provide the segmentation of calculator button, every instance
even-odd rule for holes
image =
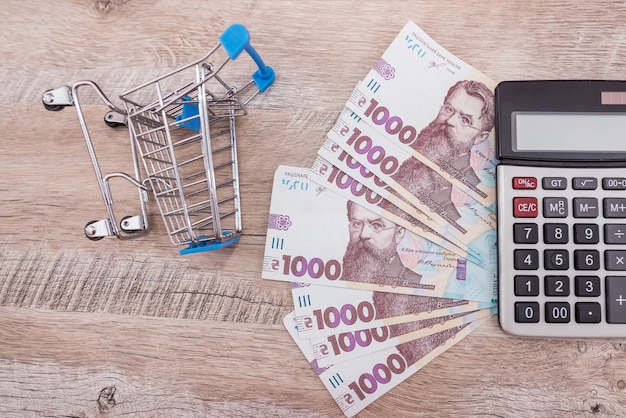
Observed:
[[[622,271],[626,270],[626,250],[605,250],[605,269],[615,271]]]
[[[574,230],[574,243],[579,244],[597,244],[599,241],[599,226],[596,224],[574,224],[573,228]]]
[[[514,217],[519,218],[536,218],[538,215],[538,205],[537,198],[533,197],[516,197],[513,199],[514,211]]]
[[[599,209],[598,200],[595,198],[573,198],[573,205],[574,217],[579,218],[594,218],[598,217],[599,213]]]
[[[549,218],[565,218],[568,214],[567,199],[558,197],[553,198],[551,197],[549,198],[547,197],[543,199],[543,213],[544,217]]]
[[[601,319],[601,305],[596,302],[577,302],[575,305],[575,319],[577,323],[600,323]]]
[[[514,226],[514,243],[521,244],[534,244],[538,243],[538,225],[530,223],[515,223]]]
[[[600,252],[597,250],[574,250],[574,268],[577,270],[598,270],[600,267]]]
[[[606,177],[608,178],[603,178],[602,182],[602,186],[604,190],[626,190],[626,178],[622,177]]]
[[[548,190],[565,190],[567,186],[567,181],[565,177],[544,177],[542,180],[542,185],[543,189]]]
[[[514,268],[517,270],[537,270],[539,267],[539,259],[538,250],[534,249],[518,249],[514,251]]]
[[[601,292],[600,285],[600,278],[597,276],[576,276],[574,280],[575,282],[575,295],[579,297],[595,297],[600,296]]]
[[[537,179],[534,177],[513,177],[513,189],[522,189],[533,190],[537,188]]]
[[[545,276],[545,296],[569,296],[570,292],[570,285],[568,276]]]
[[[626,224],[604,224],[604,244],[626,244]]]
[[[549,244],[563,244],[568,242],[568,224],[558,223],[553,224],[552,223],[548,224],[544,224],[544,243]]]
[[[574,177],[572,180],[572,185],[573,189],[578,190],[595,190],[598,186],[598,182],[597,178],[589,177]]]
[[[606,300],[606,320],[610,323],[626,323],[626,277],[622,276],[608,276],[605,278]]]
[[[603,209],[605,218],[626,218],[626,198],[603,198]]]
[[[570,322],[570,307],[569,303],[565,302],[546,302],[545,305],[546,312],[546,316],[545,320],[549,323],[566,323]]]
[[[516,275],[514,278],[514,291],[516,296],[539,296],[539,277],[530,275]]]
[[[519,323],[538,323],[540,318],[539,307],[539,303],[535,302],[515,302],[515,321]]]
[[[544,266],[545,270],[567,270],[569,267],[569,255],[567,250],[556,249],[558,250],[544,250]]]

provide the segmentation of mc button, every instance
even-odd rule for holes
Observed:
[[[516,197],[513,199],[514,213],[514,217],[519,218],[536,218],[538,215],[538,205],[537,198],[533,197]]]
[[[544,211],[544,217],[549,218],[564,218],[568,216],[568,207],[566,198],[556,197],[547,197],[543,199]]]

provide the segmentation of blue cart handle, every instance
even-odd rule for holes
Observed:
[[[258,53],[250,44],[250,36],[246,27],[240,24],[233,24],[225,30],[219,38],[220,42],[228,54],[231,60],[235,60],[244,49],[258,66],[258,70],[252,75],[252,78],[261,92],[263,92],[273,83],[275,76],[273,69],[269,66],[266,66]]]

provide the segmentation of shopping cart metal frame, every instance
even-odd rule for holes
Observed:
[[[110,102],[95,83],[85,80],[71,86],[44,92],[43,105],[50,110],[57,110],[70,105],[75,106],[107,210],[108,218],[87,224],[84,235],[93,240],[112,235],[121,238],[130,238],[148,233],[146,205],[148,191],[152,191],[172,244],[188,246],[179,253],[185,254],[221,248],[234,244],[239,240],[242,230],[235,123],[236,118],[247,114],[246,106],[257,94],[265,91],[275,80],[274,70],[265,64],[250,42],[249,32],[242,24],[231,25],[220,37],[219,43],[204,56],[195,61],[125,92],[120,97],[124,104],[123,110]],[[78,99],[78,89],[83,86],[91,86],[110,109],[103,120],[110,126],[127,125],[129,133],[135,172],[134,176],[118,172],[102,175]],[[141,215],[123,218],[118,229],[108,182],[113,177],[124,178],[138,188],[140,193]],[[256,72],[240,87],[230,84],[221,73],[227,64],[237,59],[245,50],[256,66]],[[225,52],[226,56],[216,64],[211,60]],[[138,162],[139,158],[143,163],[143,177]]]

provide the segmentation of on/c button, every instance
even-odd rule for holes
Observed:
[[[533,190],[537,188],[537,179],[534,177],[513,177],[513,189],[529,189]]]
[[[538,215],[538,202],[536,197],[514,197],[513,200],[513,212],[514,217],[519,218],[536,218]]]

